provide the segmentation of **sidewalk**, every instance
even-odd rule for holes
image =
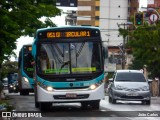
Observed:
[[[156,97],[151,97],[152,104],[154,102],[156,104],[160,104],[160,96]]]

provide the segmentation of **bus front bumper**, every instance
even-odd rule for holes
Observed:
[[[39,100],[36,102],[51,102],[55,103],[68,102],[76,102],[83,101],[98,100],[103,99],[105,97],[104,90],[104,83],[100,85],[100,86],[93,90],[85,90],[81,89],[83,90],[77,89],[79,90],[74,89],[70,90],[57,90],[52,92],[48,92],[48,91],[39,86],[37,86],[37,98],[38,96],[37,100]]]

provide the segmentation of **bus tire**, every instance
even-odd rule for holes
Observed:
[[[37,102],[37,94],[35,92],[35,107],[38,108],[39,108],[39,102]]]
[[[51,109],[52,103],[46,102],[41,102],[39,103],[40,105],[40,110],[43,111],[49,111],[50,107]]]
[[[20,90],[20,95],[24,95],[24,90]]]
[[[39,108],[39,102],[35,101],[35,107],[38,108]]]
[[[82,102],[81,103],[81,107],[84,111],[85,110],[88,108],[88,101],[84,101]]]
[[[99,109],[100,104],[100,100],[93,100],[95,101],[91,101],[91,103],[92,109],[97,110]]]
[[[20,93],[20,95],[29,95],[29,91],[27,90],[21,90]]]

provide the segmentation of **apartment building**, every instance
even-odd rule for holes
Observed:
[[[100,27],[100,28],[102,35],[102,40],[106,42],[108,46],[117,46],[122,43],[123,43],[123,37],[119,35],[119,30],[118,32],[119,27],[127,28],[127,25],[123,25],[129,21],[129,16],[134,14],[134,12],[138,10],[138,0],[78,0],[77,7],[77,25],[87,25]]]
[[[102,39],[108,47],[109,53],[110,62],[118,64],[122,64],[122,56],[120,48],[121,47],[127,42],[127,39],[124,39],[122,35],[121,37],[119,34],[119,29],[120,27],[126,29],[128,29],[129,25],[128,23],[130,20],[130,16],[135,14],[133,13],[136,12],[137,12],[139,7],[139,3],[138,0],[78,0],[77,5],[77,25],[86,25],[95,26],[99,27],[101,31]],[[127,64],[129,64],[130,59],[126,57]]]
[[[100,17],[99,13],[100,7],[99,9],[100,5],[100,0],[78,0],[77,13],[77,25],[86,25],[95,26],[99,26],[99,17]]]
[[[147,3],[147,7],[150,8],[160,8],[160,0],[148,0]]]

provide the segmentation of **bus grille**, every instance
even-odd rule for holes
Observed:
[[[71,97],[69,98],[65,96],[67,95],[53,95],[54,99],[85,99],[89,97],[89,94],[80,94],[82,95],[78,95],[75,97]]]

